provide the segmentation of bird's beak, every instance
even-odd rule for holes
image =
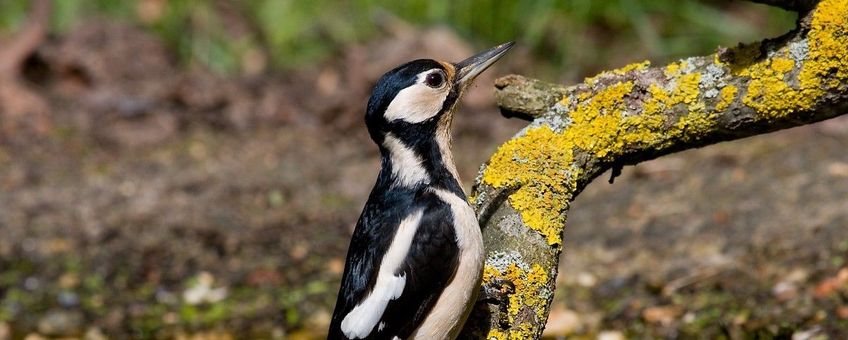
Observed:
[[[461,88],[470,85],[476,77],[494,63],[508,51],[514,44],[514,42],[508,42],[479,53],[460,62],[454,65],[457,71],[456,84],[460,86]]]

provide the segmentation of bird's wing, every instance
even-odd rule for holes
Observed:
[[[444,289],[449,283],[457,270],[459,258],[459,252],[455,230],[453,223],[453,213],[449,205],[439,202],[424,212],[412,246],[407,255],[401,270],[406,276],[406,288],[399,298],[389,303],[382,321],[385,322],[384,332],[388,335],[396,335],[401,338],[406,338],[421,324],[436,302]]]
[[[390,245],[399,220],[392,212],[398,209],[392,209],[380,199],[375,199],[372,195],[364,208],[352,236],[348,250],[345,267],[328,335],[328,340],[343,339],[348,339],[341,329],[341,323],[345,317],[367,293],[371,291],[376,282],[381,254],[384,254]]]
[[[434,198],[428,200],[401,220],[387,247],[369,260],[362,258],[352,264],[349,253],[348,265],[356,266],[360,262],[370,262],[371,270],[360,278],[346,277],[356,272],[346,270],[343,286],[343,291],[348,281],[358,282],[369,289],[362,289],[352,301],[341,306],[337,304],[329,337],[346,338],[391,339],[395,337],[406,338],[424,319],[455,272],[458,264],[458,249],[450,206]],[[340,303],[344,297],[339,296]]]

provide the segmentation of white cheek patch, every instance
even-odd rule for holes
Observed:
[[[402,220],[390,245],[382,260],[375,284],[370,294],[358,304],[351,312],[346,315],[341,324],[341,329],[347,338],[358,339],[367,337],[378,324],[389,302],[400,297],[404,289],[406,281],[405,273],[395,275],[407,256],[423,215],[423,210],[420,210]]]
[[[432,72],[424,72],[418,76],[418,80],[415,84],[400,91],[388,106],[384,114],[385,118],[389,121],[400,120],[410,123],[420,123],[437,115],[441,109],[449,92],[448,85],[438,89],[432,88],[422,83],[422,79]]]

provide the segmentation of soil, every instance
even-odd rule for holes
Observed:
[[[30,336],[104,338],[168,338],[190,335],[225,338],[320,338],[329,318],[350,233],[379,168],[378,155],[360,120],[372,84],[383,71],[420,53],[458,59],[472,52],[469,46],[444,29],[402,34],[348,49],[335,63],[282,73],[226,78],[194,65],[180,65],[159,40],[132,26],[94,19],[62,36],[51,36],[30,55],[8,91],[23,104],[0,103],[0,291],[0,339]],[[766,337],[822,334],[845,338],[848,327],[848,199],[848,119],[837,119],[815,125],[677,154],[629,168],[613,184],[593,183],[573,205],[565,234],[565,255],[548,336],[621,334],[638,337]],[[527,123],[501,118],[491,97],[491,79],[511,68],[507,64],[481,78],[455,121],[455,151],[466,189],[489,154]]]

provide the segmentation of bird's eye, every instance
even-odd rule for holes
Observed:
[[[438,88],[442,86],[443,85],[445,80],[444,77],[441,72],[435,72],[428,74],[425,79],[425,83],[430,87],[434,88]]]

